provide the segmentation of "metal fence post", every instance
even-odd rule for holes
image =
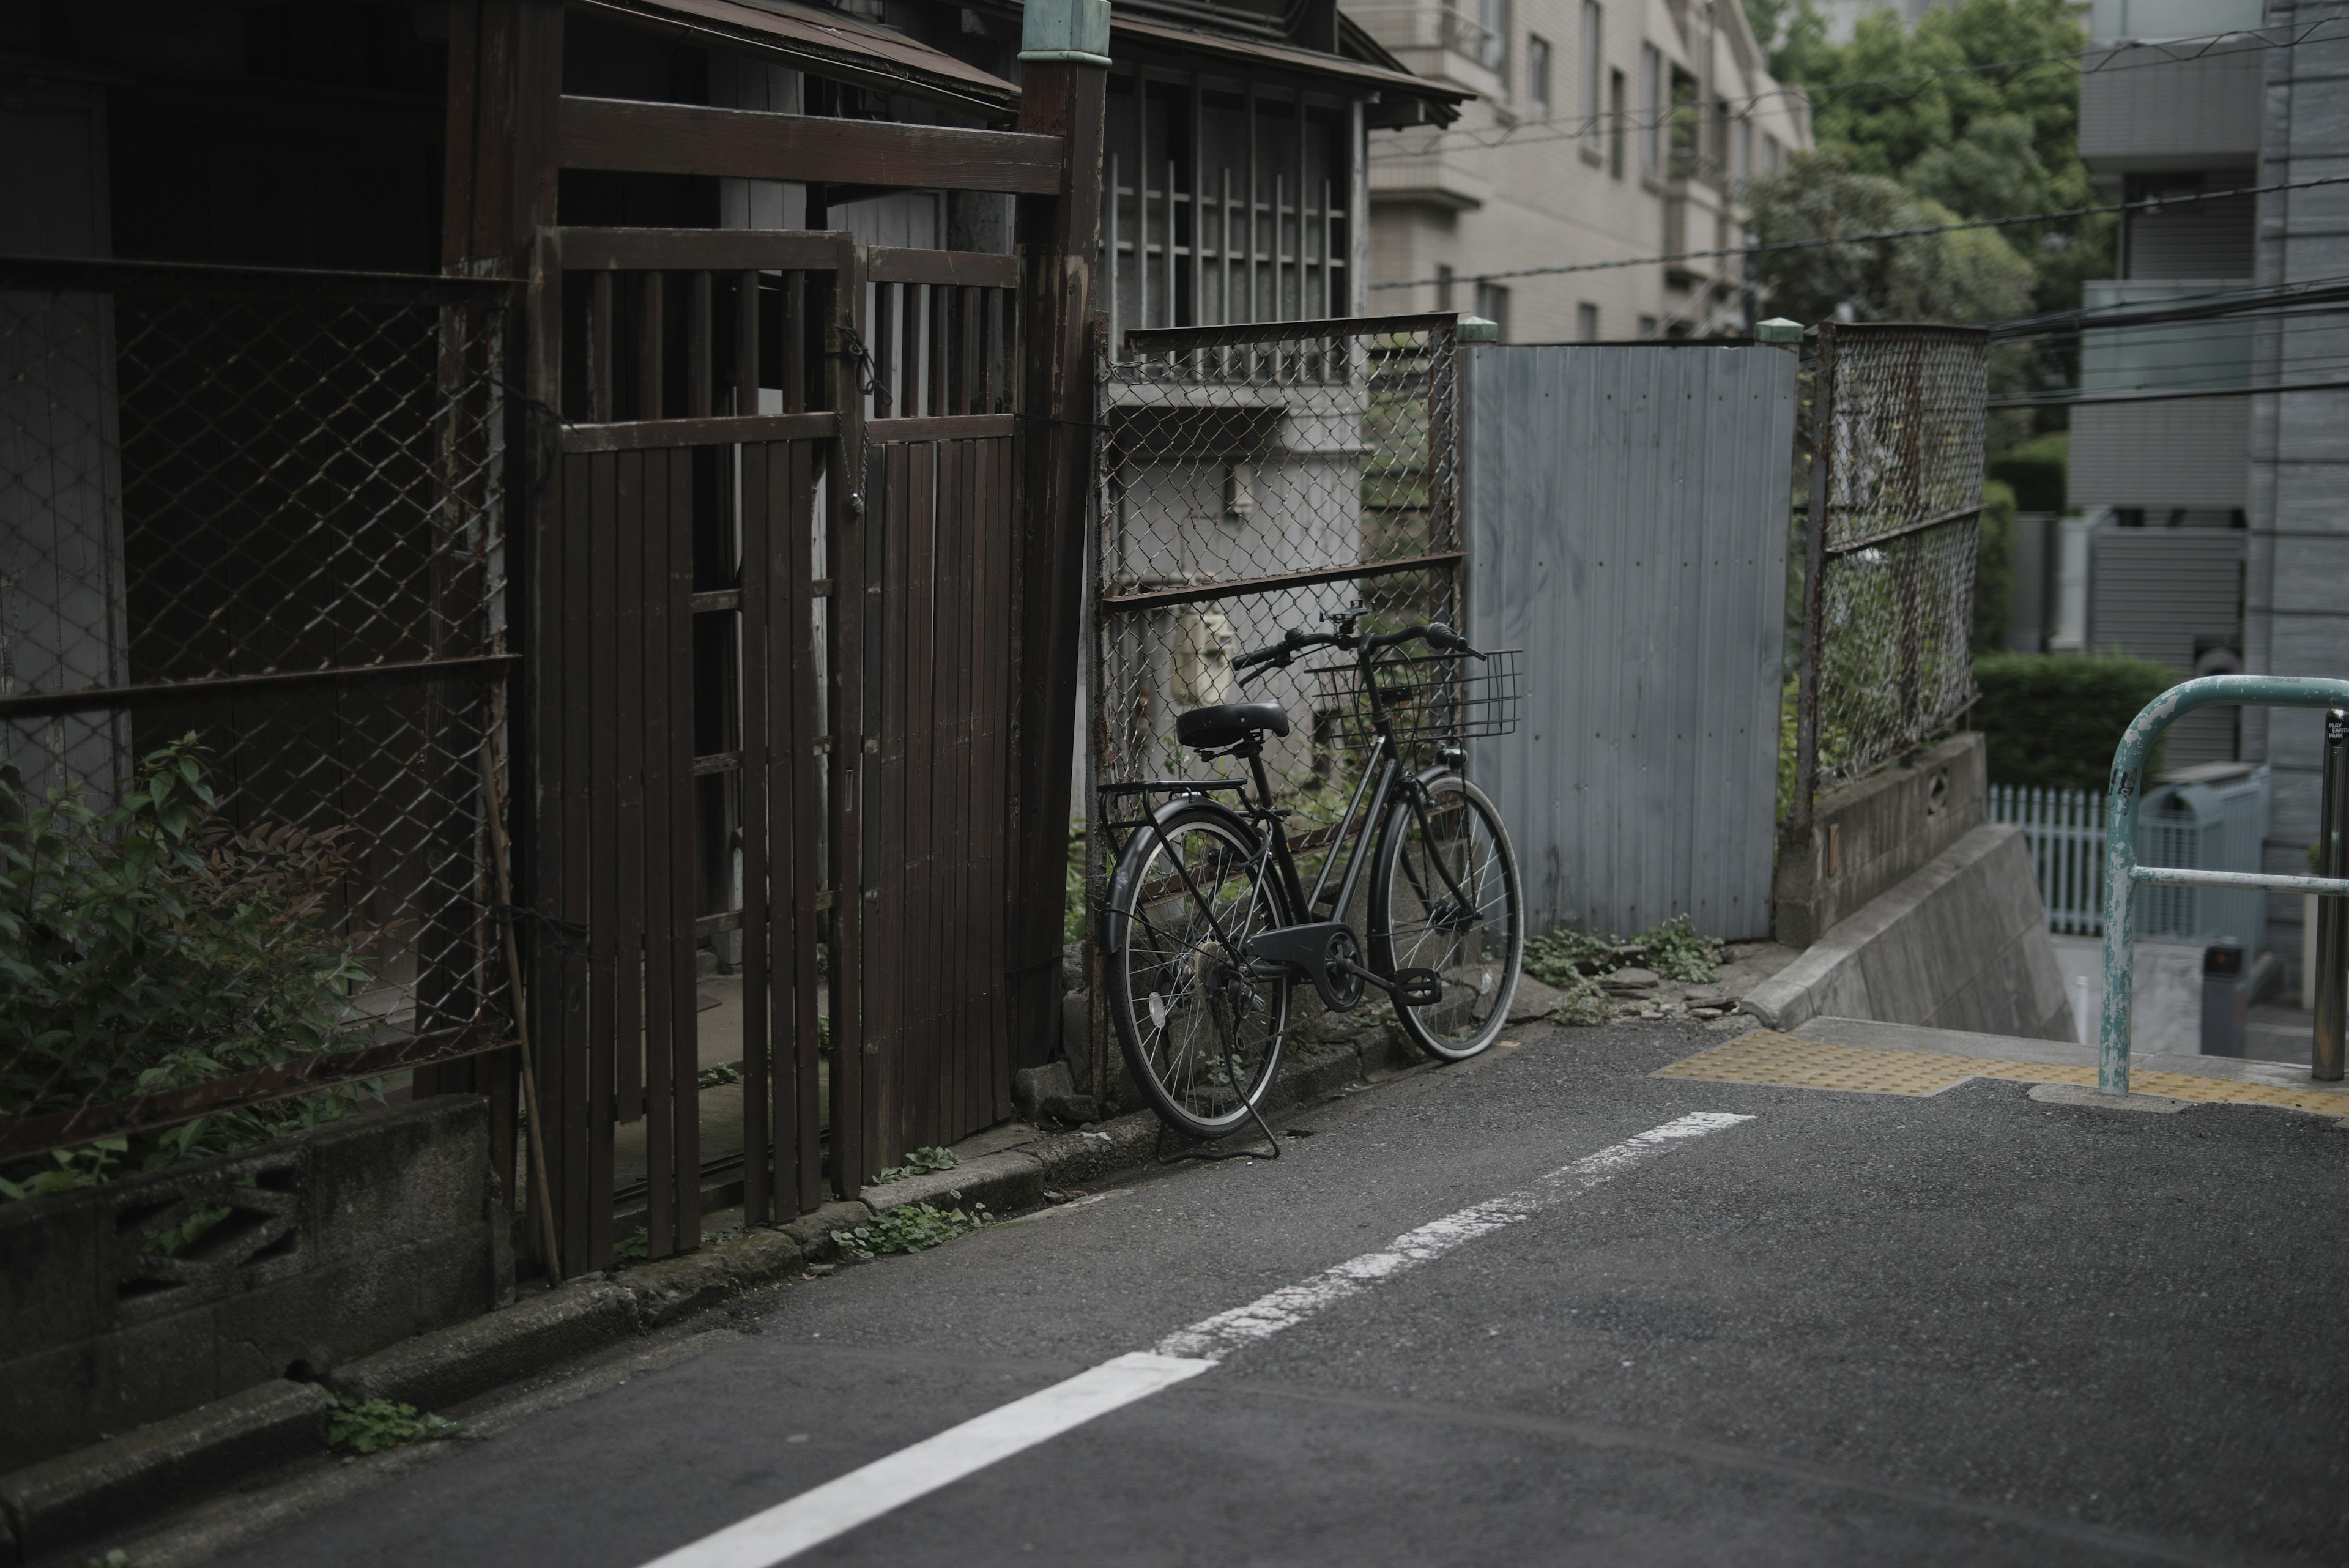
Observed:
[[[2311,1073],[2319,1081],[2340,1081],[2344,1075],[2344,1014],[2349,1012],[2349,995],[2344,995],[2344,983],[2349,981],[2349,909],[2340,898],[2320,897],[2318,903],[2317,974]],[[2334,708],[2326,711],[2317,876],[2336,879],[2349,877],[2349,710]]]
[[[1807,846],[1817,774],[1820,660],[1827,521],[1834,447],[1836,353],[1835,323],[1824,322],[1817,326],[1812,355],[1811,442],[1801,649],[1798,666],[1795,776],[1789,822]]]

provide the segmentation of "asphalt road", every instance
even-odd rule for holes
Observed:
[[[260,1565],[482,1564],[632,1568],[947,1428],[1694,1110],[1751,1116],[1334,1305],[1195,1376],[895,1510],[795,1560],[906,1568],[968,1563],[2066,1563],[2339,1562],[2349,1557],[2348,1137],[2314,1116],[2220,1105],[2163,1116],[2033,1103],[2022,1084],[1978,1083],[1922,1100],[1660,1080],[1645,1075],[1721,1038],[1691,1025],[1526,1032],[1522,1046],[1290,1115],[1285,1158],[1153,1170],[1093,1202],[748,1299],[729,1322],[616,1386],[533,1415],[233,1547],[224,1560]]]

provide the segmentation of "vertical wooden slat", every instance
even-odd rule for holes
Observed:
[[[806,316],[807,275],[804,271],[793,270],[786,275],[784,288],[784,319],[781,334],[783,359],[781,375],[783,389],[783,408],[786,412],[804,411],[807,401],[806,334],[808,326]]]
[[[1162,297],[1164,301],[1166,326],[1181,325],[1177,273],[1177,162],[1171,155],[1165,161],[1164,183],[1162,193],[1164,204],[1162,221],[1163,241]]]
[[[740,540],[737,576],[740,595],[741,731],[740,784],[742,878],[740,949],[743,1021],[741,1041],[744,1199],[745,1222],[759,1223],[770,1219],[774,1141],[770,1116],[769,1012],[771,984],[769,964],[767,870],[770,857],[768,820],[770,774],[769,528],[773,482],[770,467],[780,452],[772,443],[747,443],[741,448]]]
[[[664,330],[665,275],[656,269],[640,275],[637,366],[638,419],[649,421],[664,418]]]
[[[886,392],[883,414],[897,412],[899,380],[895,364],[897,333],[898,296],[904,286],[884,282],[874,286],[874,337],[870,348],[874,358],[874,380]]]
[[[595,1148],[608,1144],[609,1130],[594,1126],[585,1029],[586,968],[582,960],[566,957],[558,1009],[539,1009],[560,1016],[564,1096],[558,1109],[567,1201],[561,1235],[567,1266],[605,1267],[608,1252],[596,1244],[596,1217],[608,1215],[608,1190],[595,1186]],[[590,779],[595,706],[590,673],[592,645],[589,524],[592,494],[612,483],[613,458],[600,453],[581,465],[584,483],[566,493],[559,631],[563,649],[563,777],[565,786],[584,797]],[[584,926],[592,917],[587,871],[592,849],[584,799],[567,799],[561,819],[563,857],[560,918]]]
[[[1005,749],[1011,697],[1006,675],[1011,639],[1009,596],[1010,441],[998,438],[979,444],[985,462],[979,483],[974,589],[980,610],[973,642],[978,685],[972,707],[980,727],[973,770],[971,841],[979,876],[971,915],[981,935],[978,961],[992,1120],[1010,1115],[1011,1064],[1004,1010],[1007,916],[1008,814],[1003,810],[1009,759]]]
[[[1309,297],[1308,276],[1308,230],[1307,211],[1309,184],[1309,117],[1305,95],[1301,90],[1295,94],[1296,186],[1297,232],[1297,317],[1309,314]]]
[[[619,511],[612,556],[618,583],[614,618],[605,638],[611,645],[614,680],[607,697],[611,727],[608,743],[615,780],[615,836],[605,851],[613,862],[615,898],[612,916],[616,991],[615,1013],[616,1120],[627,1125],[645,1116],[647,1027],[644,1004],[646,934],[645,780],[645,525],[647,500],[640,462],[629,504]]]
[[[908,922],[918,913],[918,900],[906,877],[905,790],[908,742],[906,693],[909,678],[905,621],[909,612],[906,574],[908,444],[893,442],[884,450],[882,494],[868,498],[868,514],[876,519],[881,591],[874,602],[880,619],[882,658],[869,675],[869,697],[878,710],[880,747],[870,781],[868,828],[874,846],[866,875],[878,897],[869,901],[865,971],[874,980],[867,1036],[874,1047],[875,1081],[869,1089],[878,1106],[875,1124],[887,1128],[896,1124],[910,1011],[905,984]]]
[[[1260,160],[1259,140],[1258,87],[1252,78],[1246,87],[1246,110],[1247,170],[1245,260],[1247,283],[1246,296],[1247,314],[1241,319],[1250,323],[1262,320],[1258,283],[1258,229],[1260,203],[1259,181]]]
[[[591,421],[605,422],[614,419],[615,383],[613,359],[614,339],[614,275],[606,270],[595,273],[591,285],[591,306],[587,347]]]
[[[794,690],[811,657],[792,640],[794,625],[792,552],[806,556],[808,518],[802,495],[805,448],[796,441],[770,447],[763,552],[754,559],[745,551],[745,592],[754,573],[763,583],[760,636],[746,644],[757,649],[765,672],[767,763],[762,792],[768,806],[766,856],[758,872],[765,913],[764,949],[757,956],[766,974],[768,1002],[762,1045],[771,1054],[772,1073],[767,1090],[774,1149],[772,1178],[774,1220],[785,1222],[802,1210],[800,1162],[802,1141],[812,1148],[816,1129],[801,1127],[794,1012],[800,1002],[797,947],[810,930],[813,910],[800,913],[802,897],[812,906],[812,891],[801,892],[802,867],[795,866],[795,823],[802,804],[801,780],[807,763],[793,747]],[[787,335],[804,326],[794,314],[786,323]],[[805,1043],[812,1061],[814,1042]]]
[[[611,1096],[614,1092],[618,940],[616,867],[612,849],[618,831],[614,751],[599,732],[590,736],[583,794],[574,805],[586,822],[589,953],[587,1012],[585,1018],[587,1112],[595,1132],[592,1183],[598,1214],[609,1214],[612,1182]],[[643,461],[637,452],[620,452],[599,458],[584,545],[592,591],[573,611],[590,629],[588,679],[593,720],[605,721],[616,678],[614,644],[608,631],[616,616],[616,596],[632,590],[630,576],[617,560],[616,546],[619,515],[635,506]]]
[[[936,442],[932,505],[932,626],[931,821],[928,886],[936,914],[930,1035],[932,1083],[928,1098],[934,1131],[924,1142],[950,1142],[958,1137],[957,1033],[962,925],[956,894],[961,847],[957,837],[964,804],[957,798],[957,741],[959,726],[960,651],[956,634],[969,587],[957,569],[963,480],[958,462],[963,442]]]
[[[977,287],[968,287],[960,290],[963,317],[963,366],[961,409],[966,413],[977,414],[985,411],[984,393],[986,363],[983,355],[986,301],[990,291]]]
[[[759,390],[761,384],[760,346],[761,337],[760,274],[755,270],[742,270],[738,275],[738,307],[736,315],[736,355],[733,411],[738,415],[756,415],[760,410]]]
[[[975,1005],[979,979],[974,961],[974,846],[979,826],[973,808],[973,768],[978,691],[973,636],[978,622],[979,564],[974,553],[976,518],[985,504],[978,460],[982,442],[968,441],[947,443],[956,452],[958,482],[953,496],[955,576],[949,596],[954,607],[953,660],[957,701],[952,711],[956,741],[951,905],[955,911],[953,1025],[957,1061],[954,1138],[977,1131],[990,1120],[980,1108],[985,1088],[984,1064],[974,1057],[974,1045],[984,1046]]]
[[[675,1118],[675,1249],[698,1248],[700,1233],[698,1114],[698,1003],[695,966],[693,845],[695,841],[697,795],[692,774],[694,671],[691,597],[693,589],[693,452],[668,452],[668,534],[667,695],[671,713],[667,760],[672,780],[668,825],[671,860],[667,908],[661,910],[670,937],[672,1048],[669,1062]]]
[[[666,661],[672,637],[667,592],[671,545],[669,466],[671,452],[647,452],[641,516],[643,619],[640,649],[642,690],[644,1066],[647,1124],[647,1241],[650,1256],[665,1256],[674,1250],[673,1194],[675,1160],[673,1089],[674,968],[669,961],[673,934],[667,913],[671,886],[683,868],[674,862],[669,826],[683,797],[689,798],[689,782],[676,779],[670,766],[669,731],[673,725],[689,725],[689,712],[678,712],[667,699]]]
[[[937,595],[935,519],[936,507],[936,442],[909,448],[905,540],[907,610],[903,648],[906,670],[907,743],[905,895],[911,903],[905,969],[898,981],[909,1001],[910,1027],[904,1042],[908,1081],[900,1098],[904,1142],[915,1146],[935,1142],[938,1042],[937,1021],[945,913],[936,896],[935,864],[937,852],[937,663],[935,639]]]
[[[1190,260],[1189,289],[1190,322],[1202,325],[1206,320],[1206,146],[1203,77],[1195,70],[1189,78],[1190,151],[1190,189],[1188,192],[1190,232],[1188,249]]]
[[[949,339],[947,311],[950,289],[945,286],[933,284],[926,286],[928,315],[927,366],[926,371],[926,413],[933,417],[947,415],[947,354]]]
[[[819,858],[824,802],[819,786],[821,771],[812,587],[813,500],[820,451],[813,443],[793,443],[791,506],[782,554],[791,656],[784,667],[791,672],[789,770],[792,782],[790,886],[793,1064],[797,1077],[792,1100],[796,1116],[795,1201],[800,1213],[819,1207],[824,1191],[820,1125],[826,1113],[820,1092],[818,937],[822,923],[816,898],[825,873]],[[810,288],[811,301],[822,299],[822,288]]]
[[[714,374],[713,331],[713,277],[707,270],[691,274],[688,318],[688,418],[707,418],[712,413],[712,385]]]
[[[853,367],[843,351],[841,311],[861,301],[862,269],[854,244],[843,240],[825,328],[831,398],[838,421],[831,483],[827,486],[827,559],[833,587],[828,613],[831,750],[832,883],[834,889],[833,958],[833,1178],[841,1194],[855,1196],[871,1172],[864,1132],[862,995],[862,815],[861,788],[865,538],[863,513],[864,419]]]

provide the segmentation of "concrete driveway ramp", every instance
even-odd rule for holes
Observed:
[[[1775,1030],[1795,1030],[1816,1017],[1837,1016],[2044,1040],[2073,1040],[2075,1031],[2023,833],[2015,826],[1986,824],[1969,830],[1944,852],[1822,934],[1799,958],[1744,997],[1739,1006]]]

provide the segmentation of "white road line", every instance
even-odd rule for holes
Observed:
[[[1581,1193],[1686,1139],[1700,1137],[1754,1118],[1727,1113],[1695,1113],[1650,1130],[1544,1176],[1528,1188],[1495,1198],[1408,1231],[1379,1251],[1364,1253],[1302,1281],[1169,1334],[1155,1348],[1160,1355],[1217,1360],[1247,1345],[1261,1341],[1374,1285],[1442,1256],[1472,1241]]]
[[[1754,1119],[1743,1115],[1695,1112],[1551,1172],[1526,1189],[1486,1200],[1405,1233],[1380,1249],[1170,1334],[1152,1352],[1130,1353],[926,1439],[653,1561],[644,1568],[768,1568],[999,1461],[1214,1367],[1223,1357],[1478,1238],[1578,1195],[1684,1141]]]

